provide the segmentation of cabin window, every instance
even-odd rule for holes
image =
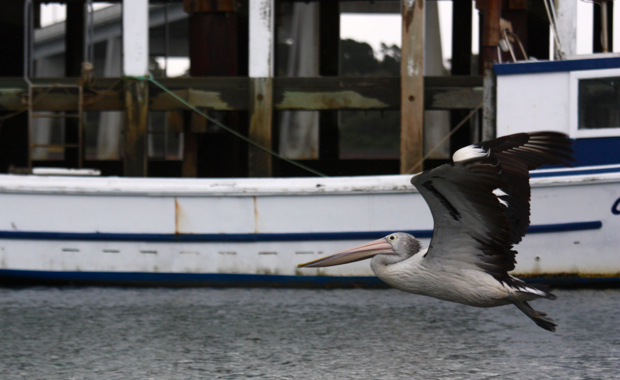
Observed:
[[[579,70],[570,72],[569,89],[569,112],[570,134],[571,138],[591,138],[614,137],[620,136],[620,68],[613,69]]]
[[[583,130],[620,128],[620,77],[609,77],[605,78],[579,79],[578,98],[578,129]]]

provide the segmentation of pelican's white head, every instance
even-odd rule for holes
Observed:
[[[326,267],[344,264],[371,258],[379,265],[389,265],[397,263],[407,259],[419,252],[421,248],[421,242],[409,234],[401,232],[395,232],[383,238],[338,252],[324,258],[303,264],[299,264],[298,267]]]
[[[422,246],[420,241],[413,236],[409,234],[401,232],[397,232],[384,237],[392,246],[394,253],[389,255],[375,255],[372,259],[372,261],[379,265],[391,265],[405,260],[420,252]]]

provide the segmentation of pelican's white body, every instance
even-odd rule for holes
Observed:
[[[382,265],[380,256],[371,259],[371,269],[381,280],[393,287],[404,291],[477,307],[492,307],[510,304],[506,299],[511,295],[525,301],[536,299],[537,295],[531,295],[517,290],[497,281],[494,277],[474,267],[467,267],[466,263],[437,260],[425,256],[426,249],[407,259],[390,265]],[[544,295],[539,290],[531,288],[526,288],[534,294]]]

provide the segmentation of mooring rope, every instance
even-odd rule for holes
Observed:
[[[483,106],[483,103],[480,103],[477,107],[470,112],[458,125],[438,143],[420,160],[407,171],[406,174],[413,174],[415,169],[419,166],[437,149],[451,136],[455,133]]]

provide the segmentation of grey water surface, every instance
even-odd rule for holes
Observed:
[[[601,290],[555,291],[559,300],[533,302],[534,308],[547,312],[559,322],[558,332],[553,334],[538,327],[513,306],[488,309],[479,309],[389,290],[210,289],[29,288],[0,290],[0,379],[7,379],[397,379],[620,379],[620,290]]]

